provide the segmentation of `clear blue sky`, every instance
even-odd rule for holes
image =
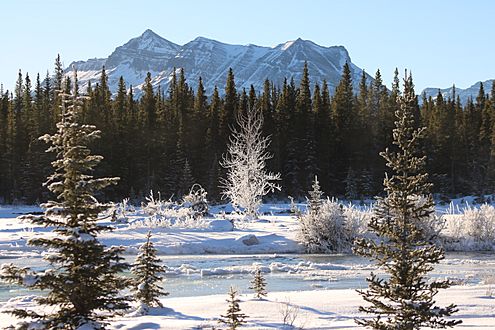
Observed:
[[[0,6],[0,80],[6,88],[12,89],[19,68],[33,76],[39,71],[44,77],[46,70],[52,71],[55,54],[60,53],[65,65],[73,61],[96,57],[106,57],[118,46],[149,28],[170,41],[183,44],[198,36],[202,36],[229,43],[271,46],[300,37],[325,46],[342,45],[349,51],[352,61],[372,75],[379,67],[386,83],[390,83],[394,68],[412,70],[417,92],[426,87],[449,87],[454,83],[462,89],[480,80],[495,78],[495,44],[493,37],[495,30],[495,1],[487,0],[469,1],[451,0],[409,1],[361,0],[334,1],[326,0],[299,1],[287,0],[253,0],[245,1],[223,0],[211,1],[191,0],[163,1],[93,0],[16,0],[2,2]]]

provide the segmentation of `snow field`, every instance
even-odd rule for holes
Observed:
[[[252,293],[245,293],[240,296],[241,301],[240,305],[242,312],[248,315],[247,324],[241,329],[295,329],[299,328],[308,329],[358,329],[353,318],[365,316],[358,311],[358,306],[362,304],[362,300],[355,290],[344,289],[344,290],[295,291],[269,293],[267,298],[263,300],[255,300]],[[210,329],[214,327],[219,328],[218,317],[227,310],[226,294],[216,295],[180,298],[168,298],[160,299],[165,308],[152,308],[148,316],[131,316],[132,312],[125,316],[114,319],[108,329],[123,330],[165,329]],[[474,286],[455,286],[440,292],[437,297],[438,305],[444,305],[454,303],[458,304],[459,312],[455,314],[455,319],[462,319],[463,323],[458,327],[491,329],[495,329],[495,299],[486,296],[490,285],[476,285]],[[2,311],[14,305],[32,308],[32,302],[29,297],[25,299],[13,299],[3,306]],[[3,313],[0,319],[0,326],[7,326],[16,320]],[[284,325],[283,318],[289,312],[295,319],[293,323],[294,328]]]

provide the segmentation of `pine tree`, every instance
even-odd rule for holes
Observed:
[[[228,297],[227,301],[229,305],[227,311],[225,315],[221,315],[219,322],[225,324],[229,327],[229,330],[234,330],[246,323],[245,319],[248,317],[243,313],[242,313],[239,305],[240,301],[237,296],[238,292],[231,286],[228,293]]]
[[[165,272],[165,267],[160,265],[161,261],[156,255],[157,252],[151,240],[151,231],[149,231],[146,237],[146,241],[140,248],[140,252],[137,257],[135,262],[131,268],[131,272],[135,278],[134,280],[135,284],[134,293],[135,299],[141,304],[140,309],[141,313],[145,314],[149,311],[149,307],[163,307],[163,306],[159,299],[160,296],[167,296],[169,292],[164,292],[162,287],[156,284],[162,280],[161,274]]]
[[[357,291],[369,305],[359,307],[360,311],[374,315],[373,319],[356,319],[357,324],[376,329],[400,329],[411,330],[426,327],[440,328],[453,327],[461,321],[443,319],[457,311],[455,304],[444,307],[435,306],[434,298],[439,289],[448,288],[453,282],[446,280],[428,280],[427,273],[433,270],[433,265],[439,263],[444,257],[444,251],[428,240],[421,224],[434,212],[433,198],[429,192],[431,185],[427,181],[428,176],[424,169],[426,157],[419,155],[419,141],[425,129],[415,129],[414,107],[415,95],[412,86],[412,77],[405,78],[404,94],[399,99],[400,107],[396,113],[396,126],[393,132],[394,144],[397,148],[395,152],[388,149],[381,153],[392,173],[391,177],[385,176],[384,185],[387,196],[379,201],[369,225],[370,230],[380,238],[378,242],[371,239],[358,239],[355,244],[355,252],[360,255],[374,259],[379,267],[383,268],[390,278],[380,278],[373,272],[368,279],[369,289]],[[417,202],[424,197],[424,203]]]
[[[260,299],[267,296],[266,287],[266,281],[259,267],[257,267],[255,271],[254,276],[251,282],[251,287],[248,288],[255,291],[255,298]]]
[[[23,309],[8,311],[19,318],[31,318],[40,326],[47,329],[74,329],[85,326],[94,329],[104,329],[104,320],[118,311],[128,307],[125,297],[119,296],[119,291],[128,285],[128,281],[117,274],[128,268],[127,264],[121,262],[122,247],[106,247],[98,241],[97,236],[101,233],[112,229],[97,223],[99,213],[107,209],[108,205],[98,203],[94,196],[100,189],[117,182],[118,178],[95,178],[90,174],[103,157],[91,155],[87,145],[100,135],[94,126],[80,124],[79,119],[81,108],[81,100],[74,95],[63,95],[62,111],[63,115],[54,135],[46,135],[41,138],[52,145],[47,150],[56,153],[57,159],[52,163],[55,170],[46,183],[47,187],[57,196],[58,201],[51,201],[42,205],[46,209],[43,216],[27,216],[23,218],[43,227],[53,227],[53,235],[31,239],[29,244],[51,250],[44,258],[50,264],[45,272],[37,272],[27,268],[20,268],[11,264],[3,264],[0,279],[8,282],[46,291],[47,295],[36,299],[40,305],[56,307],[47,309],[41,314]],[[100,311],[110,312],[104,314]]]
[[[348,171],[347,172],[347,176],[345,180],[346,186],[345,193],[345,197],[349,200],[354,200],[358,198],[359,197],[358,188],[358,182],[356,174],[352,167],[349,167]]]
[[[192,170],[190,165],[188,159],[186,158],[183,166],[181,176],[179,182],[179,189],[180,197],[188,193],[195,182],[195,180],[192,174]]]
[[[343,68],[342,78],[339,84],[336,88],[332,103],[332,120],[334,132],[335,148],[332,159],[334,159],[335,165],[335,175],[340,178],[345,176],[347,170],[350,165],[351,159],[356,152],[357,140],[360,134],[356,130],[355,118],[356,108],[353,91],[352,77],[350,67],[347,62]]]
[[[314,179],[312,186],[312,190],[310,191],[309,192],[309,197],[307,201],[308,205],[308,209],[310,213],[314,213],[314,214],[318,213],[322,204],[322,200],[323,192],[321,191],[317,176],[315,176]]]

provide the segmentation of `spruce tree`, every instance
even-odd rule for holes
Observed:
[[[238,292],[231,286],[228,293],[228,298],[226,301],[229,303],[227,311],[225,315],[221,315],[219,322],[227,325],[229,330],[234,330],[247,322],[245,320],[248,316],[241,312],[239,304],[240,300],[237,296]]]
[[[136,300],[141,304],[140,309],[143,314],[147,313],[150,307],[163,307],[159,299],[160,296],[166,296],[170,293],[163,291],[162,287],[156,284],[163,279],[160,274],[165,272],[165,266],[160,265],[161,261],[156,255],[157,252],[151,240],[151,231],[149,231],[146,238],[146,242],[140,247],[140,251],[131,269],[131,273],[135,276],[134,283],[135,281],[134,295]]]
[[[370,230],[378,236],[379,240],[360,239],[355,242],[355,253],[372,259],[391,277],[382,279],[372,272],[368,279],[369,289],[357,291],[369,305],[359,307],[360,311],[373,315],[373,318],[357,319],[357,324],[376,329],[419,329],[423,327],[443,328],[456,326],[461,321],[444,319],[457,311],[456,306],[452,304],[446,307],[435,306],[434,298],[440,289],[448,288],[453,282],[446,280],[431,280],[426,276],[444,257],[444,251],[428,240],[422,226],[423,222],[434,212],[434,203],[429,191],[431,185],[428,181],[428,176],[424,169],[426,157],[420,156],[419,143],[425,128],[415,129],[414,106],[416,97],[413,89],[411,76],[405,78],[404,95],[399,97],[400,106],[396,113],[396,126],[393,132],[394,151],[387,149],[381,153],[393,175],[385,177],[384,184],[386,196],[378,201],[374,216],[369,224]],[[418,198],[424,198],[425,203],[418,203]]]
[[[309,213],[317,214],[319,211],[322,204],[322,199],[323,193],[320,188],[319,182],[317,176],[315,176],[314,179],[312,186],[312,190],[309,191],[309,198],[307,199],[308,207],[307,205]]]
[[[259,267],[257,267],[255,271],[254,276],[251,282],[251,287],[248,288],[255,291],[255,298],[260,299],[267,296],[266,287],[266,281]]]
[[[98,215],[108,208],[107,204],[99,204],[94,196],[101,189],[117,182],[118,178],[94,178],[91,174],[94,168],[101,160],[101,156],[91,155],[88,144],[100,135],[94,126],[80,124],[81,99],[74,95],[63,95],[62,117],[57,126],[57,132],[52,135],[45,135],[41,139],[51,144],[47,151],[56,153],[56,159],[52,164],[55,170],[45,184],[57,197],[57,201],[50,201],[42,205],[45,210],[44,216],[29,215],[22,218],[35,224],[50,228],[54,228],[51,235],[33,238],[28,243],[33,246],[45,248],[50,251],[44,258],[49,264],[47,270],[40,272],[7,264],[2,265],[0,279],[26,287],[30,289],[45,290],[46,296],[36,298],[38,304],[46,307],[42,313],[20,309],[15,309],[8,312],[20,318],[30,318],[32,323],[47,329],[77,329],[82,327],[94,329],[103,329],[105,324],[104,320],[121,310],[128,307],[125,297],[119,296],[119,291],[128,285],[128,281],[117,274],[129,266],[121,261],[122,247],[105,247],[96,237],[101,233],[112,229],[97,223]],[[28,328],[30,323],[25,323],[24,327]]]

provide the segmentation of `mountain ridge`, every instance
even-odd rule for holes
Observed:
[[[235,76],[236,86],[239,90],[252,86],[261,92],[265,78],[273,81],[277,86],[281,86],[285,78],[299,82],[302,77],[304,62],[307,62],[312,84],[327,81],[331,93],[340,81],[344,63],[349,63],[355,88],[357,89],[363,70],[354,64],[344,46],[320,46],[312,41],[299,38],[281,43],[273,47],[259,46],[254,44],[242,45],[230,44],[200,36],[182,45],[174,43],[147,29],[140,36],[132,38],[122,45],[117,47],[107,58],[95,58],[84,61],[73,61],[66,70],[67,75],[73,66],[77,68],[79,81],[83,90],[90,81],[94,83],[99,81],[102,67],[105,66],[111,91],[116,93],[119,77],[123,76],[127,84],[134,86],[138,95],[148,71],[151,73],[154,87],[161,86],[162,90],[167,90],[174,70],[184,69],[188,83],[191,87],[196,88],[199,77],[201,77],[207,93],[211,93],[216,85],[222,93],[229,68],[232,68]],[[367,74],[368,81],[372,81],[372,77]]]
[[[453,92],[455,87],[455,95],[460,97],[461,104],[465,105],[469,99],[475,100],[479,92],[480,87],[482,82],[483,84],[485,94],[490,94],[492,87],[492,85],[495,81],[495,79],[489,79],[484,81],[478,81],[470,86],[464,89],[458,88],[454,86],[447,88],[439,88],[429,87],[424,89],[421,94],[426,96],[426,98],[432,97],[434,99],[438,96],[438,92],[440,92],[444,99],[452,98],[454,94]]]

